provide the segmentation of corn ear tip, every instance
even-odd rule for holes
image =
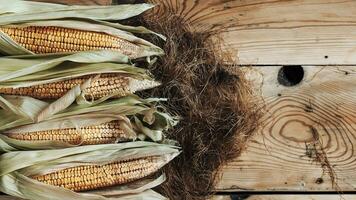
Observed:
[[[168,163],[178,156],[182,151],[178,150],[177,151],[165,156],[165,160],[167,164]]]
[[[132,92],[141,91],[154,88],[160,86],[161,84],[161,83],[155,80],[145,79],[141,80],[135,79],[130,79],[129,83],[129,87]]]
[[[155,3],[144,3],[151,9],[157,6],[159,4]]]

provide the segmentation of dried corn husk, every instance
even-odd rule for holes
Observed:
[[[75,145],[57,141],[26,141],[9,138],[6,134],[15,133],[26,133],[32,131],[38,131],[69,128],[77,128],[87,126],[96,125],[115,120],[120,120],[124,129],[134,137],[143,140],[147,138],[154,141],[160,141],[164,140],[163,132],[173,127],[177,122],[176,118],[164,112],[159,111],[157,106],[154,105],[162,99],[148,99],[144,100],[134,96],[129,96],[118,99],[92,104],[79,105],[74,104],[58,113],[52,115],[41,122],[35,123],[37,116],[42,110],[48,106],[47,102],[41,101],[33,98],[22,96],[5,96],[0,96],[0,105],[3,109],[0,112],[1,119],[0,120],[0,151],[6,152],[10,151],[36,149],[51,149],[71,147],[81,145],[80,143]]]
[[[127,81],[127,88],[123,89],[124,94],[115,89],[104,93],[96,99],[101,97],[105,99],[114,95],[118,97],[133,92],[145,89],[159,85],[159,83],[154,81],[149,75],[146,69],[139,68],[127,63],[129,62],[127,57],[117,52],[103,50],[99,51],[80,52],[69,55],[38,55],[11,57],[0,57],[0,93],[7,91],[5,94],[16,94],[22,90],[32,88],[43,86],[45,84],[55,83],[79,79],[85,81],[72,87],[74,94],[72,101],[76,99],[80,102],[88,103],[87,98],[92,98],[90,90],[86,90],[95,84],[92,84],[109,74],[112,77],[125,77]],[[41,90],[35,90],[32,94],[21,92],[34,97],[46,97]],[[55,97],[57,92],[52,92]],[[62,91],[58,95],[62,95]]]
[[[36,2],[24,0],[12,0],[10,5],[8,0],[0,0],[1,7],[0,10],[0,21],[3,23],[15,23],[27,21],[68,18],[76,18],[96,20],[123,20],[139,15],[144,12],[154,7],[152,4],[125,4],[105,6],[97,5],[66,5],[50,3],[40,2]]]
[[[165,179],[162,176],[155,180],[149,182],[145,181],[122,186],[111,187],[107,189],[79,193],[63,188],[45,184],[30,178],[34,175],[44,174],[63,169],[78,166],[85,164],[91,165],[96,164],[100,165],[123,160],[141,158],[151,156],[158,156],[163,159],[163,164],[168,162],[180,153],[178,147],[169,145],[145,142],[132,142],[128,143],[76,147],[58,150],[27,151],[6,153],[0,156],[0,161],[2,164],[0,167],[0,191],[20,198],[41,200],[42,199],[79,199],[77,200],[86,199],[143,199],[165,199],[149,189],[158,185]]]
[[[17,0],[9,4],[2,0],[0,2],[0,4],[7,5],[1,8],[0,9],[0,27],[12,27],[45,26],[43,27],[53,26],[88,31],[105,33],[116,36],[139,46],[140,50],[138,54],[132,55],[132,58],[144,57],[163,54],[162,49],[140,38],[133,35],[132,33],[145,33],[156,34],[164,39],[164,37],[148,30],[143,27],[134,27],[111,22],[113,20],[123,20],[138,15],[153,7],[149,4],[136,4],[105,6],[72,6],[53,4]],[[5,54],[10,55],[35,54],[21,46],[5,33],[0,30],[0,51]]]

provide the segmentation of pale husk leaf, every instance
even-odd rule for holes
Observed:
[[[50,69],[45,70],[36,72],[32,74],[27,74],[20,77],[14,78],[4,81],[0,81],[0,87],[8,88],[9,87],[14,88],[25,87],[29,87],[31,86],[58,82],[93,74],[97,75],[98,74],[113,73],[127,77],[131,77],[135,79],[141,80],[145,79],[152,80],[152,78],[147,74],[146,70],[126,64],[106,63],[91,64],[69,63],[61,64]],[[0,70],[0,74],[4,74],[6,77],[6,72]],[[8,74],[12,73],[11,70]]]
[[[128,57],[118,52],[109,51],[105,50],[98,50],[100,51],[79,52],[72,54],[68,55],[64,54],[56,55],[38,55],[15,57],[10,57],[0,58],[0,82],[6,81],[33,73],[51,69],[65,62],[72,62],[85,64],[100,63],[110,62],[119,63],[128,63]]]
[[[104,6],[89,6],[67,5],[63,5],[48,3],[38,2],[34,2],[23,0],[12,0],[10,4],[7,0],[0,0],[0,4],[3,6],[0,9],[0,25],[15,23],[21,23],[29,21],[42,20],[56,19],[71,18],[79,18],[101,20],[122,20],[130,18],[138,15],[154,7],[150,4],[127,4]]]

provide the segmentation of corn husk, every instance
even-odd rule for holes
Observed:
[[[41,149],[54,149],[71,147],[76,146],[67,143],[55,141],[23,141],[10,138],[5,135],[8,133],[24,133],[32,131],[38,131],[67,128],[78,128],[86,126],[96,125],[115,120],[119,120],[124,130],[134,136],[138,139],[143,140],[148,139],[154,141],[161,141],[165,139],[163,133],[177,124],[178,119],[160,110],[156,105],[162,99],[141,99],[136,96],[129,96],[118,99],[106,101],[95,104],[88,104],[82,105],[74,104],[60,112],[54,114],[38,123],[35,122],[37,117],[41,112],[45,108],[49,105],[47,102],[28,97],[20,96],[0,96],[0,105],[4,110],[0,110],[0,131],[3,135],[0,135],[0,151],[4,152],[20,150]]]
[[[111,73],[119,74],[130,78],[139,82],[146,81],[150,83],[149,86],[159,85],[149,74],[147,70],[140,68],[128,63],[129,61],[126,56],[114,51],[101,50],[97,51],[80,52],[69,55],[64,54],[58,55],[39,55],[8,57],[0,57],[0,88],[14,88],[27,87],[67,80],[84,76],[91,75],[86,82],[73,88],[65,98],[66,106],[68,106],[77,99],[77,103],[90,103],[86,98],[84,91],[100,74]],[[100,102],[118,94],[110,94],[99,100]],[[57,103],[64,105],[64,100],[61,100]]]
[[[0,26],[9,26],[14,25],[23,27],[32,26],[55,26],[67,28],[71,28],[88,31],[101,32],[117,36],[140,46],[142,50],[140,54],[136,55],[132,58],[144,57],[156,55],[163,55],[163,50],[149,42],[133,35],[133,33],[142,33],[155,34],[164,39],[166,39],[163,36],[152,32],[143,27],[136,27],[118,24],[110,21],[115,20],[122,20],[136,16],[153,7],[151,4],[135,4],[104,6],[71,6],[45,3],[33,2],[21,0],[15,0],[10,4],[6,3],[6,0],[0,0],[0,5],[7,5],[0,8]],[[34,54],[34,53],[24,48],[13,40],[6,34],[0,31],[0,52],[7,55],[13,55]]]
[[[165,198],[155,193],[149,189],[158,185],[165,180],[163,175],[152,181],[145,180],[122,186],[119,186],[88,192],[77,193],[64,188],[48,185],[29,178],[32,175],[43,174],[66,168],[73,167],[85,164],[104,164],[116,161],[139,158],[150,156],[160,156],[163,160],[165,164],[179,154],[179,148],[174,146],[147,142],[128,142],[130,143],[112,144],[87,146],[70,148],[58,150],[27,151],[6,153],[0,156],[0,161],[2,164],[0,167],[0,191],[10,195],[22,198],[39,200],[46,199],[76,199],[80,200],[89,199],[95,200],[114,199],[163,199]]]
[[[44,20],[49,19],[72,18],[80,18],[100,20],[122,20],[130,18],[138,15],[152,8],[154,6],[150,4],[126,4],[105,6],[97,5],[90,5],[86,6],[80,5],[66,5],[50,3],[40,2],[36,2],[24,0],[12,0],[10,5],[9,0],[0,0],[1,7],[0,10],[0,20],[10,23],[15,23],[19,21],[24,22],[22,21]]]
[[[27,56],[5,57],[0,57],[0,87],[6,88],[7,87],[17,88],[22,87],[27,87],[37,85],[62,81],[78,77],[92,74],[111,73],[120,73],[140,79],[151,79],[145,69],[139,68],[129,63],[128,57],[117,52],[102,50],[96,51],[79,52],[69,55],[64,54],[56,55],[35,55]]]

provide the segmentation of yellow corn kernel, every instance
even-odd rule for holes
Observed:
[[[59,141],[64,142],[75,145],[85,145],[104,144],[120,142],[132,140],[134,139],[132,136],[124,132],[120,127],[119,120],[110,122],[94,126],[83,127],[77,129],[73,128],[39,131],[24,133],[8,133],[7,136],[11,138],[19,140],[34,141]]]
[[[0,27],[0,30],[6,34],[16,42],[28,50],[37,54],[55,53],[64,52],[72,52],[93,50],[108,49],[118,51],[130,57],[134,57],[140,53],[141,49],[139,46],[124,39],[111,35],[105,33],[88,31],[74,29],[61,27],[41,26],[30,26],[26,27],[14,26],[8,27]]]
[[[30,177],[36,180],[51,185],[63,187],[75,191],[80,191],[91,190],[111,186],[123,184],[131,182],[145,177],[155,172],[160,168],[162,163],[160,162],[158,157],[151,156],[143,158],[127,160],[101,165],[86,165],[80,166],[64,169],[47,174],[34,176]]]

